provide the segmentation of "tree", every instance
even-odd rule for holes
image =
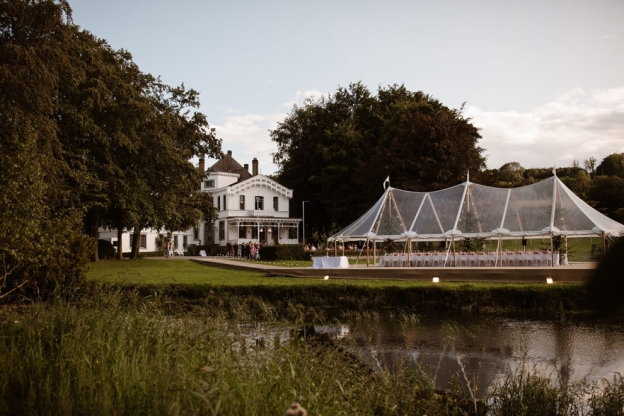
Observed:
[[[612,154],[604,158],[602,162],[597,166],[596,171],[597,175],[606,176],[617,176],[624,179],[624,153]]]
[[[515,187],[523,185],[524,175],[525,169],[517,162],[511,162],[503,164],[499,170],[499,187]]]
[[[84,254],[91,242],[80,235],[80,210],[66,191],[64,183],[66,173],[65,166],[58,162],[62,147],[58,135],[58,129],[53,115],[59,99],[57,92],[60,78],[70,71],[69,60],[64,48],[70,41],[69,30],[71,10],[66,1],[24,0],[1,0],[0,5],[0,107],[0,187],[2,194],[0,202],[0,294],[3,289],[10,291],[28,282],[35,283],[41,288],[61,283],[68,286],[84,277],[85,265]]]
[[[624,179],[617,176],[596,176],[593,180],[589,189],[587,196],[591,203],[595,208],[611,218],[619,222],[624,223]]]
[[[595,157],[592,156],[590,157],[584,161],[584,166],[587,173],[589,173],[592,179],[594,178],[596,167],[596,163],[597,161]]]
[[[294,189],[293,214],[299,212],[303,200],[310,201],[306,211],[306,225],[321,235],[331,233],[348,224],[368,209],[383,193],[382,184],[387,175],[391,177],[392,186],[413,190],[436,190],[464,181],[468,170],[476,172],[483,168],[485,159],[481,156],[482,150],[476,144],[480,138],[478,129],[462,116],[461,110],[449,109],[433,98],[421,92],[410,92],[402,84],[379,89],[374,96],[365,86],[358,82],[325,97],[306,100],[302,106],[294,106],[292,112],[270,133],[278,148],[273,160],[280,166],[279,178],[281,182]]]

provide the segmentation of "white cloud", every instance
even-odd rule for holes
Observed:
[[[251,162],[254,157],[258,158],[260,173],[265,174],[273,174],[279,169],[273,162],[271,154],[277,152],[277,147],[270,137],[269,130],[276,128],[278,123],[284,120],[295,104],[300,105],[308,98],[318,99],[325,94],[319,91],[313,90],[297,91],[291,100],[283,103],[281,108],[276,108],[272,113],[264,114],[244,113],[236,109],[218,108],[223,114],[224,121],[219,125],[212,125],[216,130],[217,136],[223,139],[222,151],[232,150],[234,159],[242,165],[248,163],[251,167]],[[216,160],[207,160],[206,166],[213,164]]]
[[[614,38],[618,35],[616,34],[610,34],[608,35],[602,36],[597,39],[599,40],[604,40]]]
[[[506,162],[516,161],[525,167],[549,167],[556,163],[557,166],[570,166],[575,159],[581,163],[592,155],[600,161],[609,154],[624,152],[624,88],[584,90],[577,88],[559,96],[555,100],[524,113],[513,111],[499,112],[482,110],[474,106],[466,106],[464,115],[471,118],[474,125],[481,128],[482,139],[480,143],[488,157],[487,163],[489,168],[497,168]]]

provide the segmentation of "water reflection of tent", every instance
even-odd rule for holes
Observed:
[[[382,196],[367,212],[346,228],[331,237],[329,241],[355,241],[359,240],[380,241],[386,240],[403,241],[445,241],[466,238],[506,239],[513,238],[538,238],[558,236],[581,236],[612,237],[624,235],[624,226],[600,213],[578,198],[558,177],[554,177],[529,185],[517,188],[495,188],[468,182],[449,188],[432,192],[413,192],[388,187]]]

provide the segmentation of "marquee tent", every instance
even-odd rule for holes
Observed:
[[[382,196],[367,212],[346,228],[331,237],[330,241],[380,240],[411,241],[438,241],[471,238],[505,239],[514,238],[538,238],[558,236],[586,236],[615,237],[624,235],[624,226],[595,210],[577,196],[556,176],[527,186],[515,188],[495,188],[467,182],[449,188],[432,192],[413,192],[388,187]]]

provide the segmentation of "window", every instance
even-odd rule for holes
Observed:
[[[145,234],[141,234],[140,237],[139,248],[147,249],[146,239],[146,235]],[[133,246],[134,234],[130,234],[130,247],[132,247]]]
[[[173,237],[173,247],[174,249],[178,249],[178,237],[177,235]]]
[[[215,186],[215,181],[213,180],[208,180],[204,182],[204,188],[214,188]]]
[[[273,197],[273,207],[274,211],[279,211],[279,198],[277,197]]]
[[[224,240],[225,238],[225,221],[220,221],[219,224],[219,238],[220,240]]]
[[[217,198],[217,205],[218,211],[221,211],[221,199],[219,195]]]
[[[194,227],[194,238],[195,240],[199,240],[199,227]]]
[[[185,234],[183,237],[183,248],[186,248],[187,246],[188,240],[187,242],[188,238]]]
[[[239,231],[238,235],[239,239],[243,239],[247,238],[247,227],[245,226],[239,226]]]
[[[240,197],[240,208],[238,209],[243,210],[245,209],[245,197],[246,196],[242,195]]]
[[[264,202],[264,197],[262,196],[256,196],[255,199],[255,210],[263,210]]]
[[[223,210],[227,210],[226,205],[226,195],[224,195],[223,198]]]

